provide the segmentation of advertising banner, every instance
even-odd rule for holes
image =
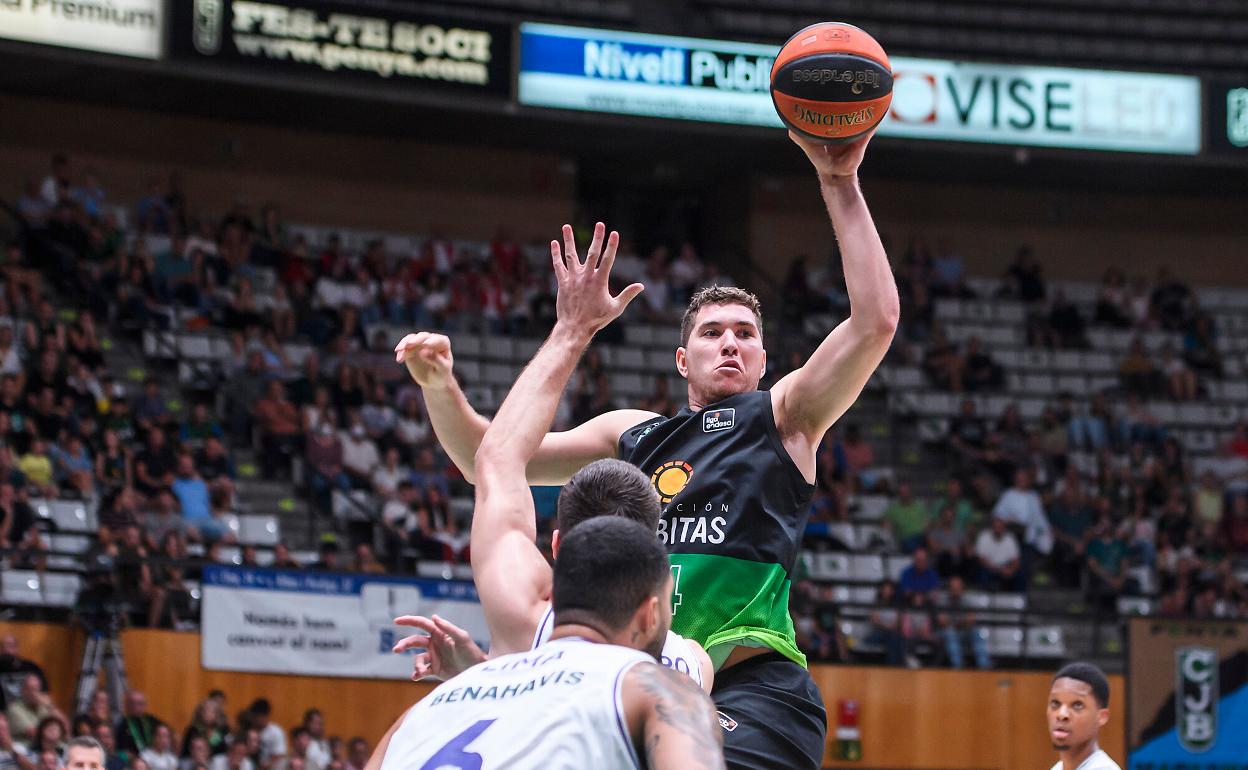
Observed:
[[[359,79],[417,89],[434,89],[500,95],[508,95],[511,54],[511,29],[506,25],[370,8],[365,11],[346,3],[305,0],[278,3],[243,0],[183,0],[175,4],[170,26],[170,54],[179,58],[227,64],[271,73]]]
[[[1201,143],[1200,84],[1198,78],[1171,75],[959,62],[948,60],[893,57],[894,92],[891,110],[878,131],[882,136],[1150,153],[1197,154]],[[770,70],[778,46],[621,32],[541,24],[522,24],[520,35],[519,102],[529,105],[620,114],[761,126],[782,126],[769,96]]]
[[[1128,686],[1129,714],[1128,732],[1129,770],[1188,770],[1193,769],[1248,770],[1248,623],[1138,618],[1130,620]]]
[[[390,652],[394,644],[415,630],[392,625],[392,619],[402,614],[443,615],[465,629],[487,650],[488,631],[472,582],[210,566],[205,568],[202,585],[201,638],[201,663],[204,669],[346,677],[408,679],[411,674],[411,658]]]
[[[1208,84],[1209,111],[1208,134],[1208,147],[1211,154],[1248,159],[1248,78],[1240,82],[1214,81]]]
[[[161,51],[164,0],[0,0],[0,38],[151,59],[160,59]]]

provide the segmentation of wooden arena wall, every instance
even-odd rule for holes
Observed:
[[[1043,715],[1050,679],[1046,673],[997,671],[966,672],[849,666],[814,666],[813,673],[827,701],[831,738],[835,731],[838,700],[855,699],[859,703],[863,756],[860,762],[837,762],[830,751],[827,766],[913,770],[1035,770],[1056,761],[1048,741]],[[200,639],[199,634],[133,629],[122,636],[130,685],[146,692],[152,712],[180,728],[189,722],[194,705],[215,687],[227,693],[232,716],[257,697],[270,698],[276,722],[288,728],[300,722],[304,708],[315,705],[325,713],[331,732],[346,737],[358,735],[375,742],[400,712],[431,688],[407,682],[204,671],[199,665]],[[56,703],[69,706],[81,657],[82,632],[67,626],[27,623],[0,623],[0,632],[17,634],[24,655],[38,662],[47,671]],[[1102,747],[1123,764],[1125,689],[1123,676],[1111,676],[1111,723],[1102,732]]]

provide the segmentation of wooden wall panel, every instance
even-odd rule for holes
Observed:
[[[1044,713],[1051,675],[1041,672],[966,672],[846,666],[814,666],[813,671],[830,713],[828,767],[910,770],[1031,770],[1049,767],[1057,759],[1048,742]],[[206,671],[200,667],[198,634],[133,629],[122,636],[130,685],[146,692],[152,711],[180,729],[188,723],[195,705],[212,688],[227,692],[231,716],[258,697],[270,698],[276,722],[288,728],[299,722],[305,709],[313,705],[325,711],[329,732],[347,737],[358,735],[375,742],[404,709],[432,688],[407,682]],[[0,623],[0,632],[17,634],[24,654],[46,668],[57,704],[67,707],[80,660],[81,632],[66,626],[26,623]],[[837,704],[843,698],[859,702],[863,755],[859,763],[834,760]],[[1123,676],[1111,676],[1111,721],[1102,734],[1102,746],[1121,764],[1125,763],[1125,685]]]

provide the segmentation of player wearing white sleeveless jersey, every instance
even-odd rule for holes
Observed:
[[[492,455],[495,478],[508,477],[507,493],[495,495],[483,506],[480,491],[483,473],[477,457],[478,504],[473,517],[470,545],[474,578],[490,632],[491,656],[529,650],[543,637],[541,628],[550,614],[551,568],[536,544],[535,512],[524,470],[542,442],[576,362],[595,332],[615,318],[642,288],[634,283],[617,297],[610,296],[607,281],[618,244],[618,233],[605,237],[605,227],[598,222],[584,265],[576,254],[570,226],[564,228],[565,253],[552,241],[552,259],[558,284],[557,325],[530,365],[521,373],[489,428],[498,438],[491,447],[482,438],[478,452]],[[551,549],[557,562],[561,539],[583,522],[601,516],[623,516],[657,531],[661,510],[658,498],[647,476],[629,464],[616,460],[599,460],[574,473],[560,492]],[[409,637],[395,646],[396,652],[425,647],[414,663],[414,679],[427,675],[453,676],[482,656],[465,634],[445,620],[405,615],[395,623],[420,628],[430,635]],[[700,646],[675,635],[664,652],[672,667],[685,673],[709,691],[714,676],[710,660]],[[430,335],[422,333],[405,337],[396,347],[396,361],[404,361],[419,382],[430,382],[421,372],[444,353],[423,345]]]
[[[709,692],[709,688],[704,686],[703,677],[703,666],[691,643],[683,637],[669,630],[666,635],[659,661],[663,666],[690,677],[700,687]],[[535,649],[542,646],[550,639],[554,626],[554,617],[553,608],[548,608],[542,618],[535,634],[532,647]],[[699,646],[698,651],[705,655]]]
[[[1059,670],[1052,681],[1047,710],[1047,719],[1053,748],[1059,752],[1060,759],[1050,770],[1122,770],[1099,746],[1099,731],[1109,720],[1109,683],[1103,672],[1091,663],[1072,663]]]
[[[645,526],[617,517],[601,517],[578,527],[567,539],[566,553],[555,566],[553,602],[558,616],[551,640],[534,650],[500,656],[476,665],[436,688],[410,709],[381,741],[366,770],[612,770],[698,768],[723,770],[721,731],[711,701],[691,680],[654,663],[672,619],[669,599],[672,582],[665,550]]]
[[[507,767],[519,770],[554,768],[600,768],[604,770],[630,770],[638,765],[636,749],[625,731],[619,684],[627,670],[642,662],[653,664],[653,658],[636,650],[563,637],[533,651],[502,656],[475,666],[438,687],[411,709],[390,741],[381,770],[412,770],[437,765],[436,757],[457,768],[451,758],[469,750],[482,756],[482,767]],[[437,730],[428,730],[428,724],[437,724]]]

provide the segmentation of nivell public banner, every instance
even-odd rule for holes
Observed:
[[[1248,623],[1237,622],[1138,618],[1130,621],[1129,634],[1128,704],[1128,770],[1248,770]]]
[[[151,59],[160,58],[163,29],[163,11],[165,0],[0,0],[0,38]]]
[[[240,0],[177,0],[171,19],[171,53],[179,58],[226,63],[251,69],[300,75],[314,74],[334,78],[353,78],[400,85],[414,89],[438,89],[507,95],[511,55],[511,29],[506,25],[371,8],[362,9],[347,3],[310,0],[277,3]]]
[[[1198,78],[1169,75],[959,62],[947,60],[893,57],[894,89],[891,110],[878,131],[885,136],[1119,151],[1194,154],[1200,152],[1201,126],[1200,84]],[[770,68],[778,46],[632,33],[541,24],[521,24],[518,99],[523,104],[566,109],[761,126],[782,126],[769,97]]]
[[[485,650],[489,632],[472,582],[210,566],[205,568],[202,585],[201,636],[201,663],[204,669],[344,677],[409,679],[412,669],[411,657],[392,653],[392,645],[415,630],[392,625],[392,620],[402,614],[443,615],[467,630]]]

